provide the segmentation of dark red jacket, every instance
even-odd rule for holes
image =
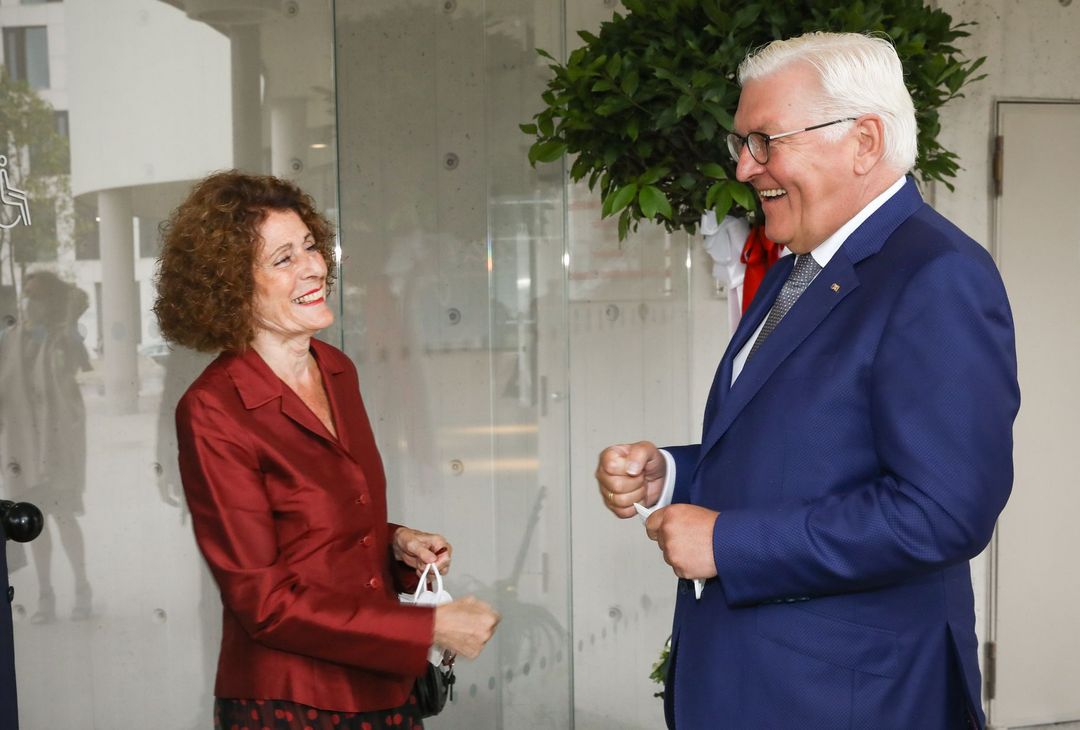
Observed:
[[[297,395],[277,377],[255,351],[222,354],[195,381],[178,404],[176,415],[181,474],[198,544],[222,592],[223,632],[215,691],[217,697],[248,699],[286,699],[329,710],[360,711],[394,707],[405,702],[415,677],[422,673],[433,634],[434,610],[400,604],[395,593],[416,584],[415,573],[393,559],[388,540],[396,526],[388,524],[383,467],[361,398],[355,367],[341,351],[314,339],[310,348],[319,365],[339,436],[336,440]]]

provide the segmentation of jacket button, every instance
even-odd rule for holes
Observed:
[[[380,587],[381,583],[378,577],[373,577],[367,583],[368,587],[372,589],[376,589]]]
[[[365,547],[369,547],[373,544],[373,539],[369,533],[368,535],[364,535],[360,541],[361,545]]]
[[[370,500],[369,496],[367,494],[363,494],[355,500],[355,503],[363,505],[367,505]]]

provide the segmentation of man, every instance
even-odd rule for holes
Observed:
[[[669,726],[680,728],[954,728],[983,726],[969,560],[985,547],[1012,487],[1012,424],[1019,405],[1012,318],[1000,277],[987,252],[923,203],[908,173],[915,161],[916,120],[896,53],[886,40],[853,34],[815,33],[769,45],[745,59],[739,74],[742,92],[729,145],[738,161],[736,176],[754,186],[763,205],[767,235],[794,252],[771,269],[728,346],[706,404],[702,444],[659,450],[649,441],[611,446],[601,454],[596,474],[605,504],[619,517],[633,517],[638,506],[657,507],[645,524],[679,579],[665,706]]]

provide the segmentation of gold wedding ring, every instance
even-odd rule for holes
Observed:
[[[608,491],[608,496],[609,502],[613,503],[614,501],[614,496],[615,496],[613,491]]]

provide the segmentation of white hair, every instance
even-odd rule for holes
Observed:
[[[873,113],[881,118],[884,128],[884,161],[901,172],[908,172],[914,165],[917,153],[917,127],[913,102],[904,81],[903,69],[892,43],[885,38],[853,33],[810,32],[794,38],[774,41],[748,54],[737,71],[740,85],[772,74],[800,61],[808,63],[820,76],[823,94],[815,111],[823,118],[807,122],[812,123]],[[846,124],[822,130],[837,137],[843,134]]]

